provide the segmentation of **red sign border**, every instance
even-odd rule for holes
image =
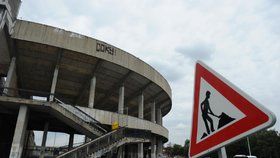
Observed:
[[[241,138],[245,137],[262,129],[267,128],[275,124],[276,118],[274,114],[265,108],[259,103],[231,83],[219,74],[200,61],[199,60],[196,64],[194,94],[193,116],[192,125],[191,136],[189,152],[189,157],[197,157],[205,154],[215,150],[235,141]],[[202,77],[205,80],[221,94],[234,105],[242,112],[247,116],[238,121],[228,126],[198,143],[196,143],[197,137],[197,130],[199,99],[200,81]],[[230,132],[225,132],[229,130]]]

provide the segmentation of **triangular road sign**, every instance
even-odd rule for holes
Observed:
[[[194,100],[193,115],[191,135],[190,141],[189,156],[195,158],[220,148],[241,138],[245,137],[262,129],[270,127],[274,125],[276,121],[276,118],[272,112],[265,108],[259,103],[231,83],[223,77],[200,61],[196,63],[194,94]]]

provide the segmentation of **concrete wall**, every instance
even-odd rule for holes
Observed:
[[[53,27],[36,23],[19,20],[17,20],[14,33],[12,34],[12,38],[34,42],[53,46],[70,50],[96,57],[106,60],[124,67],[129,69],[147,78],[155,83],[163,89],[169,96],[171,99],[171,89],[168,83],[161,74],[156,71],[156,70],[146,63],[138,58],[120,49],[101,41],[85,36]],[[108,47],[107,52],[100,48]]]
[[[6,74],[10,60],[10,52],[9,52],[7,40],[6,33],[12,33],[14,25],[14,21],[15,21],[17,16],[21,1],[19,0],[0,0],[0,75]],[[5,27],[6,25],[6,29]]]
[[[122,114],[115,113],[107,111],[102,110],[94,109],[83,107],[78,106],[78,108],[79,108],[91,116],[95,119],[99,121],[100,123],[108,125],[111,125],[113,121],[118,121],[120,126],[122,127],[127,126],[125,127],[137,129],[149,130],[153,133],[164,137],[168,139],[168,130],[164,127],[150,121],[149,121],[135,117],[130,116]]]

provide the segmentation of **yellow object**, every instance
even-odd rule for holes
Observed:
[[[116,121],[112,123],[112,130],[115,130],[119,128],[119,123]]]

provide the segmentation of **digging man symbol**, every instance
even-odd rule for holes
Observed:
[[[206,91],[206,96],[205,98],[200,105],[202,114],[202,116],[206,129],[207,135],[205,132],[202,136],[201,139],[202,139],[208,135],[210,134],[210,129],[212,133],[213,132],[215,131],[214,126],[213,120],[209,115],[209,114],[217,118],[218,118],[218,123],[217,130],[221,128],[226,125],[235,120],[235,118],[233,118],[227,115],[226,113],[222,112],[219,116],[215,115],[211,109],[210,105],[209,100],[211,93],[210,91]],[[210,128],[209,126],[210,123]]]
[[[207,91],[206,93],[206,97],[202,103],[200,104],[201,108],[202,116],[206,129],[208,134],[210,134],[210,130],[209,127],[208,122],[210,123],[211,131],[212,132],[214,132],[215,131],[212,118],[208,115],[211,114],[214,116],[216,115],[212,112],[212,111],[210,107],[209,101],[210,95],[211,94],[210,91]]]

